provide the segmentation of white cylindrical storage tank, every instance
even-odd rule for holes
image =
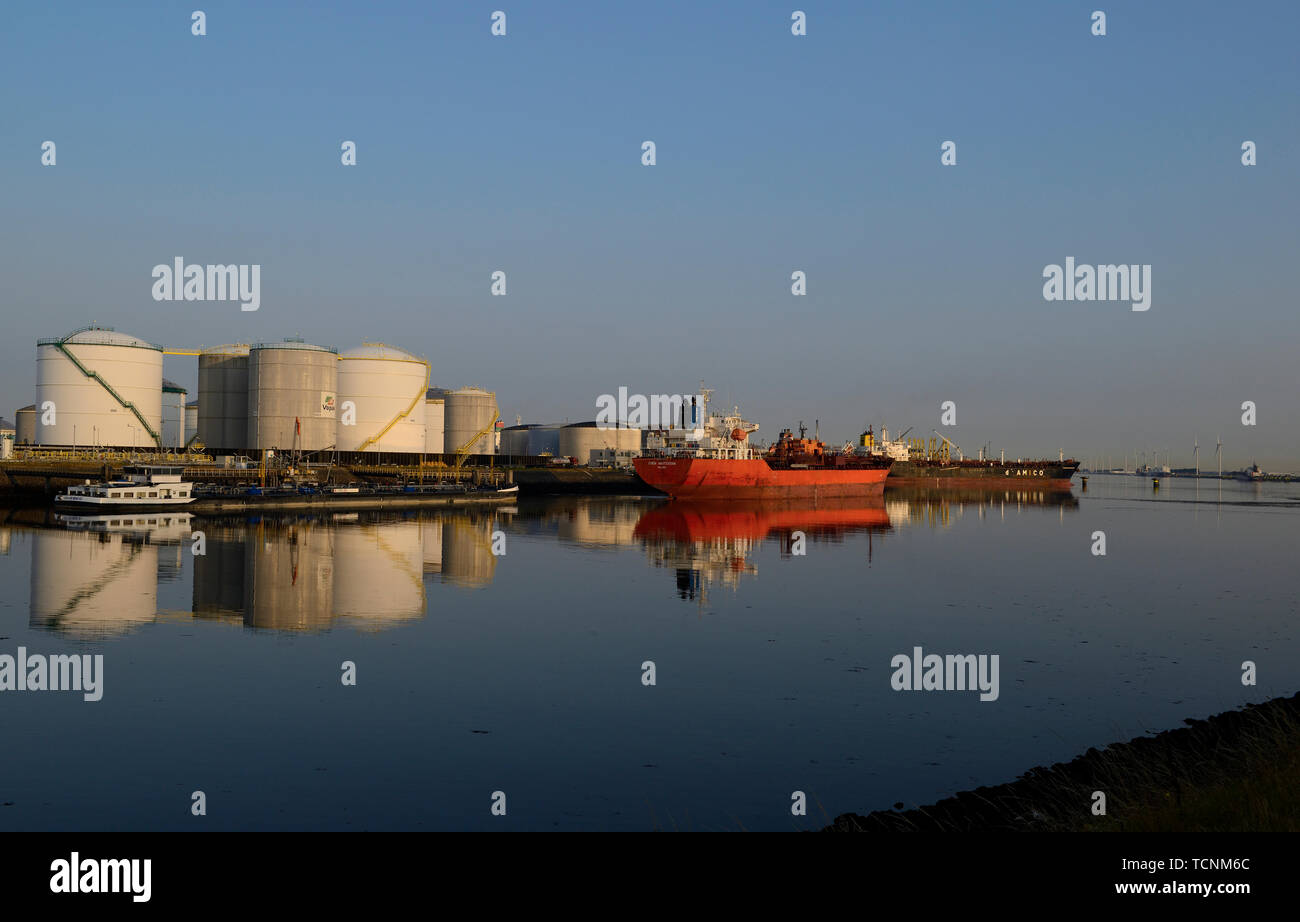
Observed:
[[[36,420],[34,404],[16,410],[15,419],[15,441],[18,446],[35,444]]]
[[[197,433],[198,409],[199,405],[197,400],[186,403],[184,414],[185,421],[183,434],[184,442],[186,446],[190,445]]]
[[[579,464],[630,464],[630,459],[640,454],[641,448],[642,431],[637,428],[600,428],[595,421],[568,425],[560,430],[559,441],[560,456],[576,457]]]
[[[198,408],[196,426],[198,439],[212,454],[237,454],[248,448],[249,376],[249,345],[229,344],[202,350],[198,358]]]
[[[37,422],[35,439],[38,445],[93,445],[150,448],[162,445],[162,347],[110,329],[91,327],[57,338],[37,341]]]
[[[445,399],[445,452],[454,453],[465,449],[470,454],[493,454],[495,447],[495,432],[491,429],[498,416],[495,394],[477,387],[467,387],[449,392]]]
[[[426,417],[425,421],[426,433],[425,452],[431,454],[441,454],[445,452],[445,399],[446,391],[441,388],[430,388],[426,394]]]
[[[249,355],[248,416],[247,447],[256,451],[267,449],[291,450],[295,445],[295,427],[299,431],[297,445],[302,451],[316,451],[335,446],[337,422],[336,402],[339,359],[335,350],[295,341],[260,344],[251,347]]]
[[[163,447],[172,450],[182,448],[185,443],[184,429],[187,392],[185,388],[167,379],[162,380],[162,425]]]
[[[337,448],[341,451],[399,452],[420,453],[426,450],[425,415],[429,368],[426,361],[402,350],[381,344],[368,344],[340,353],[338,365],[338,406]]]

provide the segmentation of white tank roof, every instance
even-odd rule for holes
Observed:
[[[51,345],[57,343],[72,344],[122,346],[144,348],[162,352],[162,346],[150,343],[139,338],[104,327],[91,327],[75,331],[64,337],[57,337],[39,340],[38,345]]]
[[[380,343],[366,343],[358,347],[340,353],[340,358],[347,359],[378,359],[383,360],[406,361],[426,364],[424,359],[399,348]]]
[[[291,350],[321,352],[336,353],[338,350],[293,340],[288,340],[281,342],[273,342],[259,343],[251,346],[251,350]]]
[[[224,344],[208,348],[200,347],[200,354],[205,355],[225,355],[246,356],[250,350],[249,344]]]

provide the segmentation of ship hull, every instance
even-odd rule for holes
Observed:
[[[891,469],[886,485],[890,487],[899,486],[921,486],[938,488],[1041,489],[1068,490],[1071,486],[1071,478],[1078,468],[1078,462],[1054,462],[1040,461],[1005,463],[972,461],[960,462],[929,462],[897,461]]]
[[[887,467],[819,469],[774,469],[761,459],[746,460],[683,458],[637,458],[634,462],[637,473],[646,483],[676,498],[703,499],[756,499],[799,498],[824,499],[882,495],[888,473]]]

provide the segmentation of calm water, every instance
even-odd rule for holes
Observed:
[[[0,653],[103,653],[104,699],[91,704],[74,692],[0,692],[0,829],[446,828],[455,829],[790,829],[819,827],[836,813],[924,803],[1104,745],[1300,688],[1295,541],[1300,528],[1300,486],[1200,483],[1096,475],[1071,497],[1009,496],[946,500],[895,491],[867,508],[743,510],[597,498],[537,500],[490,512],[351,515],[324,520],[180,521],[145,529],[91,522],[75,530],[41,524],[45,511],[8,512],[0,529]],[[974,692],[894,692],[890,659],[919,645],[927,652],[999,654],[1000,698],[982,703]],[[809,817],[789,815],[793,790],[808,793]],[[1258,687],[1241,686],[1241,662],[1257,662]],[[190,816],[190,793],[206,792],[208,816]],[[507,816],[490,815],[492,791],[506,792]],[[191,555],[191,528],[205,531],[206,555]],[[357,686],[341,685],[342,661],[356,663]],[[1106,532],[1107,556],[1090,553],[1096,530]],[[642,685],[642,662],[654,661],[657,685]],[[492,554],[493,531],[505,533],[505,556]],[[791,532],[807,534],[803,556]]]

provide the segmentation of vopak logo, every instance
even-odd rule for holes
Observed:
[[[239,300],[243,311],[257,311],[260,305],[260,265],[213,265],[185,264],[182,257],[175,257],[173,266],[159,264],[153,268],[152,277],[157,280],[152,287],[152,295],[155,301],[206,301]]]

